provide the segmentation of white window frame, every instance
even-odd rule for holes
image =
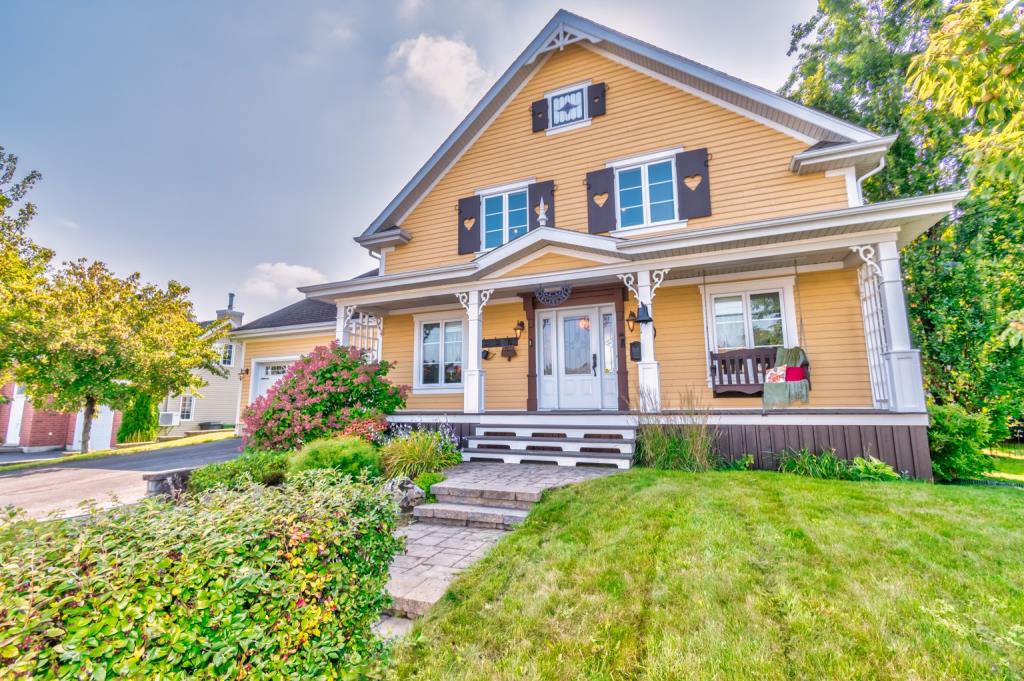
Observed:
[[[587,127],[591,125],[592,120],[589,107],[589,88],[592,84],[591,79],[571,85],[562,87],[544,94],[548,107],[548,126],[545,132],[548,136]],[[584,117],[580,120],[555,126],[553,122],[553,99],[557,97],[579,89],[583,90]]]
[[[508,204],[509,195],[515,193],[526,193],[526,213],[527,217],[526,232],[522,236],[529,234],[530,214],[528,188],[532,181],[511,184],[478,191],[480,202],[481,240],[481,253],[493,250],[510,243],[509,235]],[[486,209],[486,202],[488,198],[502,197],[502,218],[503,222],[502,233],[502,243],[496,246],[487,246]]]
[[[616,204],[616,231],[638,235],[663,231],[677,227],[686,226],[688,220],[679,218],[680,204],[675,156],[684,151],[683,147],[674,148],[627,157],[607,162],[606,167],[615,170],[614,193]],[[675,208],[673,218],[656,222],[650,222],[650,211],[649,188],[646,166],[665,161],[671,161],[672,183]],[[623,227],[621,223],[622,212],[619,197],[619,178],[620,172],[641,167],[641,183],[644,218],[644,224],[627,227]]]
[[[226,343],[218,343],[217,345],[221,352],[221,358],[218,360],[218,364],[223,367],[229,368],[233,368],[235,364],[235,344],[231,342]],[[226,363],[224,361],[224,354],[230,347],[230,361]]]
[[[464,392],[465,372],[468,366],[468,317],[454,310],[414,316],[414,329],[413,394],[449,394],[460,393]],[[444,330],[443,324],[447,322],[461,322],[463,331],[462,338],[462,360],[463,368],[462,373],[463,381],[457,384],[453,383],[426,384],[422,383],[422,325],[433,323],[442,323],[441,331],[440,364],[439,376],[443,380],[444,350]]]
[[[194,396],[187,394],[182,394],[179,399],[179,406],[178,410],[179,416],[181,422],[189,422],[194,420],[195,402]],[[186,401],[188,405],[188,416],[184,416]]]
[[[718,352],[717,334],[714,312],[714,300],[718,297],[742,294],[744,298],[744,315],[748,344],[753,341],[749,307],[749,295],[761,293],[779,293],[782,310],[783,332],[783,347],[794,347],[800,344],[798,330],[794,290],[796,277],[788,276],[769,279],[757,279],[705,285],[700,286],[704,313],[704,329],[706,348],[708,352]]]

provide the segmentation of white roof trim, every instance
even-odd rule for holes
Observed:
[[[588,43],[614,47],[649,62],[656,63],[707,84],[713,89],[727,90],[738,97],[781,115],[798,119],[821,131],[823,139],[833,136],[843,140],[858,142],[879,139],[874,133],[821,112],[791,101],[771,91],[746,82],[603,26],[565,10],[559,10],[438,149],[362,234],[363,238],[383,228],[394,225],[398,216],[405,217],[410,209],[409,199],[414,195],[422,196],[438,181],[437,172],[443,175],[454,161],[447,156],[454,151],[456,159],[486,127],[481,128],[479,119],[486,113],[488,123],[530,77],[543,61],[539,57],[555,49],[562,49],[567,43],[558,46],[558,36],[571,34]],[[499,97],[503,100],[497,110],[493,106]],[[438,168],[443,160],[445,168]]]
[[[229,333],[227,337],[233,339],[237,338],[242,339],[272,335],[298,334],[307,333],[324,330],[332,330],[336,328],[337,324],[334,320],[330,322],[320,322],[314,323],[260,328]]]

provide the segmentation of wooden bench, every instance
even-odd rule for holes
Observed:
[[[774,367],[778,347],[761,347],[750,349],[744,349],[710,353],[709,357],[713,396],[757,396],[763,394],[763,387],[767,371]],[[809,363],[805,361],[803,365],[806,378],[810,381],[810,370]]]

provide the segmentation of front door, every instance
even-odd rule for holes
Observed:
[[[559,407],[565,409],[599,409],[601,405],[601,389],[599,355],[600,347],[599,340],[600,328],[599,315],[596,309],[585,308],[556,312],[558,336],[558,357]]]
[[[15,385],[14,392],[11,399],[8,426],[5,439],[5,443],[9,445],[18,445],[20,442],[20,435],[23,418],[26,399],[26,395],[23,387]]]

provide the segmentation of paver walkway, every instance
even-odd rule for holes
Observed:
[[[450,525],[451,518],[438,518],[401,527],[397,534],[406,537],[406,551],[393,560],[388,588],[394,600],[392,610],[396,614],[414,618],[422,615],[443,596],[455,575],[481,558],[508,530]],[[502,509],[526,509],[541,498],[543,491],[615,473],[615,469],[523,464],[464,463],[446,471],[447,479],[432,488],[438,498],[463,499],[470,503],[487,505],[500,513]]]

